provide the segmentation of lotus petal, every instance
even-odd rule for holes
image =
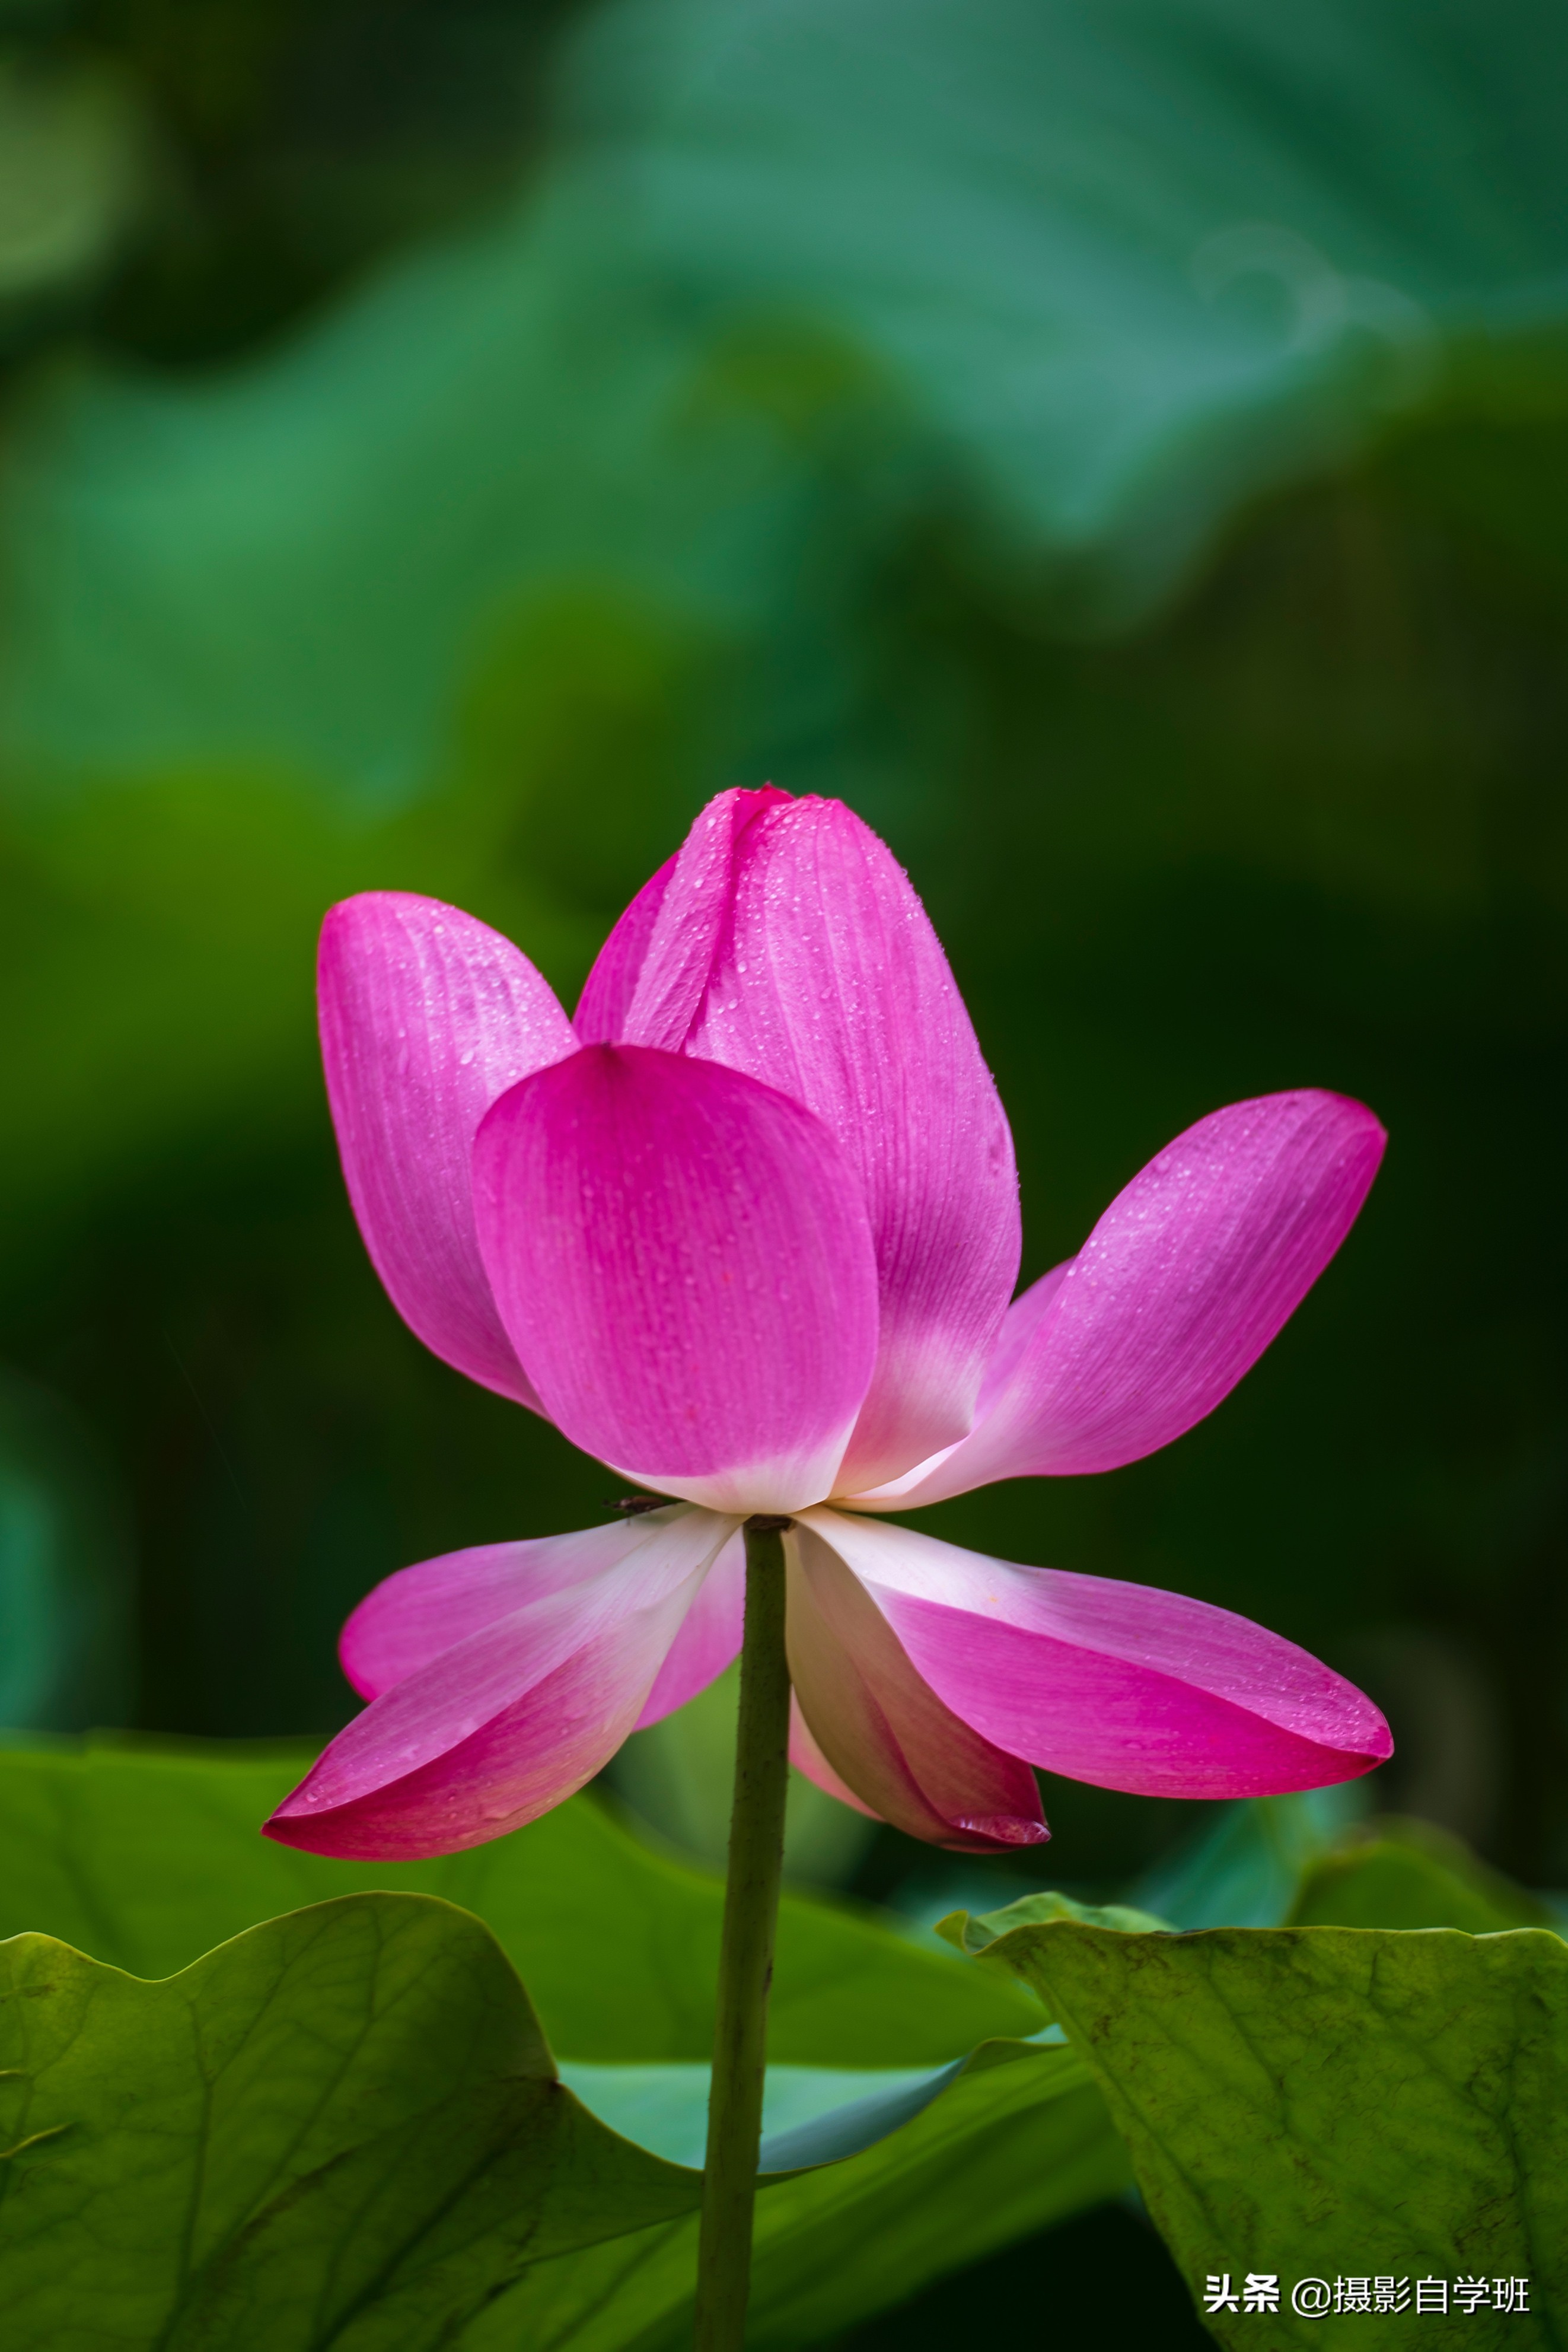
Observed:
[[[972,1433],[906,1476],[853,1498],[856,1509],[907,1509],[1007,1477],[1100,1472],[1139,1458],[1173,1441],[1216,1407],[1269,1345],[1343,1243],[1370,1188],[1385,1146],[1385,1129],[1362,1104],[1310,1090],[1235,1104],[1197,1123],[1147,1165],[1106,1210],[1077,1258],[1048,1274],[1011,1307],[983,1389]]]
[[[482,1623],[384,1690],[336,1738],[265,1828],[281,1843],[339,1856],[394,1860],[451,1853],[503,1834],[560,1803],[600,1770],[631,1731],[708,1570],[733,1532],[733,1523],[704,1511],[685,1510],[557,1539],[576,1566],[601,1557],[600,1570]]]
[[[1141,1794],[1193,1799],[1270,1795],[1346,1781],[1373,1769],[1393,1751],[1385,1719],[1362,1693],[1296,1645],[1228,1612],[1194,1599],[1108,1579],[1014,1565],[956,1548],[908,1528],[816,1509],[802,1520],[853,1572],[915,1669],[951,1712],[1000,1748],[1068,1778]],[[824,1738],[824,1749],[841,1772],[844,1761]]]
[[[916,1837],[956,1851],[998,1852],[1039,1843],[1048,1836],[1032,1773],[953,1713],[917,1670],[882,1612],[832,1547],[832,1537],[818,1529],[837,1516],[823,1512],[789,1535],[789,1652],[795,1697],[810,1741],[834,1777],[868,1810]]]
[[[468,1377],[538,1412],[538,1401],[502,1327],[479,1256],[471,1197],[472,1141],[484,1113],[513,1083],[574,1051],[572,1028],[547,982],[512,943],[471,917],[434,899],[378,891],[332,908],[322,928],[319,968],[319,1022],[327,1086],[350,1201],[373,1264],[401,1316],[433,1351]]]
[[[824,1792],[872,1820],[880,1822],[883,1817],[873,1811],[833,1770],[810,1731],[800,1710],[798,1696],[791,1692],[789,1752],[790,1764]]]
[[[641,1711],[636,1728],[643,1728],[663,1719],[706,1688],[733,1663],[741,1647],[744,1617],[746,1562],[744,1536],[737,1528],[709,1570]]]
[[[470,1548],[400,1570],[379,1583],[350,1614],[339,1639],[340,1662],[355,1690],[367,1700],[378,1696],[469,1636],[566,1588],[586,1583],[643,1549],[654,1529],[649,1514],[555,1537]],[[682,1507],[672,1505],[659,1517],[666,1525]]]
[[[829,1493],[875,1360],[877,1280],[858,1179],[831,1135],[808,1111],[742,1074],[708,1062],[634,1046],[592,1045],[512,1089],[487,1114],[475,1149],[476,1205],[482,1255],[507,1332],[550,1417],[577,1444],[644,1485],[729,1512],[789,1511]]]
[[[832,1129],[862,1179],[876,1250],[881,1316],[877,1368],[843,1468],[847,1486],[868,1486],[901,1472],[966,1433],[1018,1269],[1019,1231],[1016,1178],[1009,1126],[940,945],[908,880],[882,842],[841,803],[773,794],[724,794],[699,816],[664,887],[622,1034],[630,1041],[683,1050],[744,1070],[810,1108]],[[630,933],[643,924],[640,899],[623,920]],[[607,977],[602,1001],[620,1000],[622,984]],[[605,958],[612,966],[622,950],[613,939]]]
[[[631,1042],[676,1053],[687,1049],[703,1006],[716,957],[730,922],[736,866],[741,844],[758,820],[777,805],[790,806],[790,796],[770,785],[758,790],[731,789],[713,798],[695,819],[681,849],[638,893],[616,925],[591,971],[579,1008],[578,1029],[583,1043]]]
[[[665,895],[677,869],[678,858],[673,855],[632,899],[604,943],[584,985],[573,1019],[573,1028],[581,1044],[617,1043],[622,1038],[640,976]]]

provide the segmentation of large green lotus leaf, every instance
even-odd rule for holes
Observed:
[[[903,2301],[931,2280],[1126,2189],[1129,2162],[1087,2068],[1070,2050],[997,2044],[978,2052],[958,2078],[914,2120],[858,2157],[768,2188],[758,2200],[747,2344],[752,2352],[808,2352],[878,2310]],[[538,2266],[463,2333],[465,2352],[677,2352],[690,2342],[695,2222],[674,2221]]]
[[[1386,1820],[1369,1823],[1364,1832],[1314,1859],[1305,1873],[1287,1924],[1411,1929],[1452,1927],[1478,1936],[1519,1927],[1556,1927],[1554,1915],[1541,1900],[1481,1863],[1458,1840],[1420,1821]]]
[[[441,1895],[486,1919],[528,1985],[554,2047],[573,2059],[605,2062],[706,2061],[711,2053],[713,1994],[722,1896],[721,1882],[650,1852],[591,1797],[576,1798],[520,1832],[459,1854],[419,1864],[351,1864],[303,1853],[260,1837],[256,1827],[301,1773],[299,1751],[231,1755],[193,1743],[181,1750],[63,1742],[57,1748],[0,1750],[0,1934],[38,1928],[141,1977],[163,1977],[261,1918],[353,1890],[384,1886]],[[821,2067],[918,2067],[946,2063],[988,2036],[1031,2035],[1043,2022],[1037,2002],[1006,1978],[988,1979],[846,1906],[787,1894],[782,1907],[768,2043],[773,2059]]]
[[[751,681],[750,741],[831,736],[843,683],[843,618],[875,575],[873,559],[922,509],[967,508],[1018,555],[1064,574],[1072,618],[1128,615],[1168,584],[1239,499],[1324,461],[1479,369],[1490,382],[1564,311],[1568,167],[1556,97],[1568,72],[1568,21],[1544,0],[1441,9],[1406,0],[636,0],[606,12],[581,43],[554,158],[505,218],[393,267],[280,352],[196,383],[89,373],[39,394],[10,458],[4,544],[8,632],[5,740],[29,764],[124,772],[191,759],[266,759],[378,799],[431,777],[465,677],[509,604],[575,581],[608,581],[721,640],[768,646]]]
[[[1508,2344],[1554,2351],[1568,2331],[1568,1944],[1537,1928],[1476,1937],[1448,1929],[1406,1933],[1327,1927],[1125,1935],[1063,1922],[1016,1929],[988,1948],[980,1966],[1008,1965],[1040,1991],[1098,2078],[1151,2210],[1190,2284],[1222,2272],[1277,2273],[1284,2283],[1349,2276],[1529,2278],[1531,2310],[1506,2319]],[[1412,2313],[1380,2318],[1377,2337],[1393,2345],[1504,2341],[1501,2320],[1438,2320]],[[1298,2318],[1286,2310],[1265,2325],[1270,2345],[1360,2342],[1361,2317]],[[1209,2323],[1223,2344],[1257,2345],[1262,2326],[1256,2315],[1221,2315]]]
[[[427,1895],[366,1893],[325,1902],[248,1929],[182,1972],[149,1985],[38,1934],[0,1947],[16,1973],[0,1986],[0,2128],[10,2148],[0,2181],[0,2285],[25,2352],[130,2352],[156,2344],[191,2352],[419,2351],[485,2307],[475,2344],[676,2345],[690,2330],[696,2193],[706,2067],[568,2063],[562,2087],[513,1970],[477,1919]],[[811,2346],[938,2274],[1124,2188],[1128,2162],[1088,2069],[1047,2037],[989,2042],[946,2067],[770,2068],[762,2162],[773,2173],[759,2207],[755,2341]],[[621,1999],[639,2014],[639,1977],[683,1957],[647,1931],[653,1909],[634,1865],[646,1858],[585,1804],[554,1815],[612,1894],[596,1900],[587,1874],[532,1870],[514,1840],[511,1923],[536,1906],[555,1916],[555,1942],[576,1958],[575,2012],[589,2027]],[[197,1874],[220,1874],[238,1801],[286,1779],[276,1759],[202,1770],[205,1804],[156,1805],[157,1759],[139,1758],[141,1785],[110,1759],[101,1787],[131,1801],[98,1809],[98,1832],[127,1840],[123,1876],[181,1881],[182,1917],[142,1902],[132,1929],[144,1945],[198,1922]],[[884,1937],[870,1969],[862,1923],[834,1921],[862,1937],[859,1985],[824,1980],[816,1994],[841,2040],[883,2001],[913,2007],[923,1957]],[[56,1901],[74,1877],[79,1919],[107,1937],[120,1889],[81,1838],[82,1759],[74,1793],[56,1780]],[[28,1839],[12,1830],[3,1854],[7,1902],[26,1901]],[[51,1776],[11,1770],[0,1812],[14,1824]],[[938,2016],[959,1967],[936,1960],[924,1984]],[[162,1847],[134,1824],[162,1811]],[[1009,2006],[1036,2026],[1039,2004],[1014,1992]],[[856,2045],[875,2060],[874,2030]]]
[[[487,1930],[463,1912],[423,1896],[354,1895],[262,1924],[162,1983],[143,1983],[40,1935],[0,1946],[0,2100],[7,2145],[0,2189],[0,2294],[13,2352],[419,2352],[450,2341],[455,2328],[535,2262],[691,2209],[701,2182],[610,2133],[559,2084],[521,1984]]]

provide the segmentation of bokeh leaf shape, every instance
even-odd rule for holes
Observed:
[[[698,353],[603,234],[602,198],[571,184],[391,270],[276,359],[195,386],[88,373],[41,403],[0,528],[0,571],[11,587],[0,694],[0,739],[29,772],[135,775],[216,761],[304,779],[365,812],[396,807],[433,776],[450,742],[458,685],[480,672],[499,633],[565,587],[601,589],[711,641],[754,640],[784,625],[778,584],[802,529],[810,469],[758,415],[732,401],[695,417]],[[136,638],[82,659],[68,640],[90,614],[122,616]]]
[[[418,2352],[435,2346],[529,2263],[691,2207],[700,2181],[611,2134],[563,2088],[517,1975],[481,1923],[428,1896],[352,1895],[259,1925],[162,1983],[142,1983],[38,1935],[0,1948],[7,2158],[0,2221],[0,2273],[8,2342],[21,2352],[88,2352],[88,2347],[267,2347],[267,2352]]]
[[[440,802],[366,829],[291,782],[208,770],[117,791],[10,806],[0,836],[0,901],[19,951],[8,981],[12,1043],[0,1192],[10,1250],[69,1208],[193,1125],[217,1118],[250,1129],[308,1131],[322,1119],[310,974],[323,907],[356,889],[413,877],[455,899],[481,903],[558,978],[587,965],[602,927],[565,910],[507,849],[520,795],[558,761],[559,734],[570,729],[587,774],[612,755],[622,701],[644,741],[656,738],[660,713],[645,675],[658,665],[657,632],[587,596],[521,630],[514,645],[537,689],[512,730],[510,773],[473,772]]]
[[[1329,1927],[1128,1935],[1066,1921],[1018,1927],[988,1948],[984,1965],[1007,1965],[1040,1993],[1099,2080],[1152,2213],[1190,2284],[1220,2271],[1273,2273],[1284,2282],[1354,2275],[1529,2277],[1531,2311],[1510,2315],[1510,2344],[1555,2347],[1568,2326],[1568,1944],[1538,1928],[1477,1937],[1442,1928],[1421,1934]],[[1350,2342],[1355,2323],[1293,2316],[1285,2299],[1267,2326],[1271,2344]],[[1221,2313],[1208,2323],[1222,2344],[1257,2342],[1257,2316]],[[1421,2342],[1423,2321],[1386,2316],[1382,2333],[1391,2344]]]
[[[1129,1895],[1134,1906],[1185,1929],[1223,1926],[1276,1927],[1289,1919],[1305,1871],[1355,1822],[1366,1804],[1363,1784],[1343,1783],[1325,1789],[1239,1802],[1216,1808],[1214,1818],[1148,1870]],[[1398,1920],[1375,1920],[1357,1924],[1402,1925]]]
[[[1256,0],[1020,5],[1020,0],[632,0],[591,20],[579,49],[554,159],[504,218],[391,268],[284,351],[193,387],[92,373],[41,399],[14,453],[4,534],[9,625],[5,740],[26,762],[122,772],[218,754],[279,761],[373,799],[404,793],[431,773],[460,678],[505,606],[567,579],[606,579],[723,639],[789,646],[769,689],[827,710],[841,685],[824,646],[891,529],[955,491],[1015,557],[1061,573],[1073,621],[1129,618],[1170,584],[1238,501],[1323,462],[1442,388],[1448,353],[1481,346],[1488,368],[1529,365],[1530,339],[1562,317],[1567,165],[1552,97],[1568,68],[1568,30],[1544,0],[1505,0],[1500,13],[1322,0],[1284,13]]]
[[[1108,609],[1125,614],[1165,584],[1236,499],[1322,457],[1348,436],[1435,389],[1446,343],[1534,327],[1562,313],[1567,168],[1547,87],[1568,68],[1568,32],[1542,0],[1514,0],[1500,20],[1405,0],[1321,0],[1283,14],[1257,0],[1119,0],[1117,4],[867,0],[795,0],[761,16],[742,0],[632,0],[598,27],[579,101],[636,189],[640,236],[656,263],[706,298],[716,319],[792,310],[831,325],[889,374],[914,413],[936,426],[1021,550],[1094,560]]]
[[[5,177],[0,187],[0,340],[11,341],[26,304],[71,290],[100,270],[123,236],[144,194],[148,142],[129,90],[100,68],[31,73],[10,58],[0,67],[0,143],[6,155]]]
[[[38,1928],[141,1977],[165,1977],[262,1918],[350,1892],[384,1887],[440,1895],[485,1919],[524,1979],[553,2047],[568,2059],[602,2063],[706,2063],[711,2053],[722,1882],[652,1853],[591,1797],[576,1798],[523,1831],[463,1854],[421,1864],[342,1863],[279,1846],[259,1836],[258,1825],[298,1777],[304,1759],[294,1748],[238,1754],[193,1741],[172,1748],[99,1740],[43,1749],[0,1748],[0,1935]],[[946,2064],[990,2037],[1029,2037],[1044,2022],[1033,1997],[1004,1978],[991,1980],[843,1906],[786,1894],[770,2011],[769,2054],[778,2062],[820,2067],[929,2067]]]
[[[132,1562],[127,1503],[87,1429],[60,1398],[0,1367],[0,1727],[14,1730],[73,1730],[127,1713],[133,1702]]]
[[[1555,1916],[1542,1901],[1478,1860],[1458,1840],[1418,1819],[1374,1821],[1312,1862],[1303,1874],[1287,1924],[1414,1929],[1450,1927],[1482,1936],[1519,1927],[1557,1927]]]

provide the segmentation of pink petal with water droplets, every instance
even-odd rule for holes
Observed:
[[[976,1409],[974,1430],[965,1438],[943,1449],[895,1479],[870,1491],[842,1499],[854,1511],[899,1511],[987,1483],[1008,1473],[988,1471],[984,1465],[993,1458],[1003,1459],[1000,1449],[1010,1423],[998,1409],[1012,1394],[1037,1329],[1045,1322],[1071,1262],[1067,1262],[1040,1277],[1009,1310],[986,1371]]]
[[[1148,1165],[1107,1209],[1077,1258],[1050,1274],[1011,1308],[970,1436],[911,1475],[856,1499],[856,1507],[906,1509],[1006,1477],[1101,1472],[1165,1446],[1213,1410],[1263,1352],[1343,1243],[1381,1163],[1385,1131],[1364,1106],[1332,1094],[1301,1091],[1234,1105],[1197,1123]]]
[[[736,845],[730,920],[717,939],[710,977],[686,1049],[747,1071],[808,1106],[834,1131],[862,1180],[877,1255],[881,1322],[877,1368],[843,1466],[841,1492],[897,1475],[967,1432],[1016,1276],[1019,1251],[1017,1186],[1009,1129],[943,951],[918,898],[885,845],[841,803],[804,798],[762,811]]]
[[[734,789],[719,794],[698,814],[680,851],[640,891],[612,930],[585,985],[577,1024],[583,1042],[630,1042],[676,1053],[687,1048],[715,962],[730,925],[736,862],[747,832],[770,808],[789,804],[789,795],[770,785],[756,790]]]
[[[745,1549],[743,1534],[737,1529],[709,1570],[643,1706],[636,1728],[643,1728],[664,1718],[712,1684],[737,1658],[742,1643],[745,1593]]]
[[[557,1805],[599,1771],[632,1729],[708,1568],[734,1529],[715,1515],[689,1510],[559,1539],[579,1567],[598,1555],[600,1570],[481,1624],[383,1692],[336,1738],[266,1826],[268,1836],[308,1851],[376,1860],[409,1859],[457,1851],[505,1833]]]
[[[998,1852],[1042,1842],[1048,1836],[1032,1773],[953,1714],[915,1666],[878,1608],[831,1546],[832,1514],[822,1512],[788,1536],[789,1664],[800,1714],[828,1769],[869,1811],[916,1837],[956,1851]]]
[[[862,1175],[877,1254],[882,1316],[878,1364],[844,1467],[847,1483],[859,1487],[903,1472],[966,1432],[1018,1267],[1017,1180],[1007,1123],[940,946],[913,890],[884,845],[841,803],[793,799],[771,789],[720,794],[699,816],[680,852],[640,893],[608,941],[579,1007],[579,1034],[695,1054],[744,1070],[811,1108],[831,1127]]]
[[[1020,1567],[960,1549],[909,1529],[823,1510],[805,1519],[852,1570],[914,1664],[951,1710],[998,1747],[1071,1779],[1142,1794],[1189,1798],[1230,1798],[1283,1793],[1344,1781],[1372,1769],[1393,1751],[1386,1723],[1359,1691],[1294,1644],[1221,1609],[1186,1597],[1102,1578]]]
[[[831,1135],[807,1111],[741,1074],[713,1064],[639,1047],[595,1045],[523,1083],[489,1112],[476,1144],[475,1192],[481,1251],[506,1328],[550,1416],[572,1441],[643,1485],[734,1513],[790,1510],[828,1492],[871,1372],[876,1344],[876,1276],[860,1185]]]
[[[566,1588],[584,1584],[643,1549],[654,1531],[649,1514],[556,1537],[471,1548],[411,1567],[384,1579],[352,1612],[340,1635],[339,1653],[344,1674],[362,1698],[372,1699],[482,1629]],[[672,1505],[659,1517],[666,1525],[684,1507]]]
[[[583,987],[573,1019],[574,1031],[582,1044],[620,1042],[663,903],[677,868],[678,857],[672,856],[632,898],[605,941]]]
[[[477,1382],[541,1410],[501,1325],[479,1257],[471,1201],[471,1153],[478,1121],[495,1099],[520,1078],[573,1051],[574,1034],[550,988],[518,950],[481,922],[436,900],[379,891],[350,899],[330,909],[322,929],[319,970],[319,1020],[326,1080],[350,1196],[371,1259],[399,1313],[433,1351]]]

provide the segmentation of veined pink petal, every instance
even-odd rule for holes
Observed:
[[[661,908],[678,865],[678,856],[671,856],[630,902],[603,945],[586,981],[572,1021],[576,1034],[582,1044],[613,1043],[621,1041]]]
[[[788,1536],[789,1664],[799,1711],[812,1742],[832,1775],[868,1810],[916,1837],[958,1851],[996,1852],[1041,1842],[1048,1836],[1032,1773],[953,1713],[913,1664],[889,1622],[817,1527],[834,1524],[837,1515],[824,1512]]]
[[[900,1511],[1014,1474],[985,1467],[990,1460],[1011,1459],[1006,1451],[1013,1422],[1005,1407],[1027,1374],[1028,1355],[1037,1330],[1046,1321],[1071,1263],[1068,1260],[1043,1276],[1009,1307],[982,1381],[972,1433],[883,1486],[845,1500],[846,1507],[858,1511]]]
[[[623,1034],[632,1041],[674,1047],[745,1071],[812,1109],[834,1132],[862,1180],[876,1251],[881,1324],[876,1370],[844,1463],[845,1491],[894,1476],[966,1433],[1016,1274],[1019,1248],[1016,1178],[1009,1126],[940,945],[911,886],[883,844],[841,803],[779,796],[747,812],[728,794],[698,819],[666,890]],[[726,919],[713,919],[722,892]]]
[[[350,899],[331,908],[322,928],[319,968],[319,1022],[327,1086],[350,1200],[372,1262],[400,1314],[431,1349],[469,1378],[539,1411],[538,1401],[502,1328],[479,1257],[471,1201],[471,1155],[475,1133],[488,1105],[518,1079],[573,1051],[574,1033],[549,985],[517,949],[481,922],[437,901],[403,893],[376,892]]]
[[[266,1826],[268,1836],[313,1852],[389,1861],[450,1853],[505,1833],[558,1804],[593,1777],[630,1732],[709,1566],[733,1533],[733,1521],[690,1509],[587,1532],[588,1538],[562,1538],[580,1566],[597,1553],[605,1564],[593,1573],[482,1623],[378,1696],[333,1741]]]
[[[1339,1782],[1366,1773],[1393,1751],[1386,1723],[1363,1694],[1297,1646],[1228,1612],[1195,1600],[1107,1579],[1017,1566],[955,1548],[907,1528],[816,1509],[803,1520],[853,1571],[916,1669],[950,1709],[997,1746],[1066,1777],[1136,1793],[1186,1798],[1228,1798],[1281,1793]]]
[[[637,894],[609,937],[585,985],[576,1024],[583,1043],[630,1042],[676,1053],[687,1049],[720,949],[731,923],[736,860],[747,834],[771,807],[789,804],[789,795],[768,784],[759,790],[731,789],[716,796],[696,817],[681,849]]]
[[[876,1822],[883,1818],[873,1811],[838,1775],[827,1760],[801,1714],[798,1696],[791,1694],[789,1748],[789,1762],[824,1792]]]
[[[486,1115],[475,1147],[475,1197],[481,1252],[505,1326],[549,1415],[571,1440],[644,1485],[735,1513],[791,1510],[829,1492],[873,1368],[876,1341],[876,1280],[866,1214],[857,1178],[830,1132],[806,1110],[740,1073],[707,1062],[634,1046],[591,1045],[512,1089]]]
[[[745,1550],[743,1535],[737,1529],[707,1573],[643,1707],[635,1728],[643,1728],[665,1717],[703,1690],[729,1666],[741,1650],[745,1598]]]
[[[570,1587],[584,1585],[643,1550],[657,1529],[651,1513],[556,1537],[471,1548],[405,1569],[382,1580],[350,1614],[340,1635],[339,1654],[345,1675],[362,1698],[371,1699],[430,1664],[444,1652],[517,1611]],[[671,1504],[657,1524],[668,1525],[683,1507]]]
[[[1197,1123],[1154,1160],[1111,1204],[1077,1258],[1050,1273],[1011,1307],[969,1436],[902,1479],[855,1498],[856,1508],[907,1509],[1009,1476],[1099,1472],[1137,1459],[1173,1441],[1218,1405],[1273,1339],[1344,1240],[1376,1173],[1386,1139],[1379,1121],[1363,1105],[1332,1094],[1306,1090],[1230,1106]]]

